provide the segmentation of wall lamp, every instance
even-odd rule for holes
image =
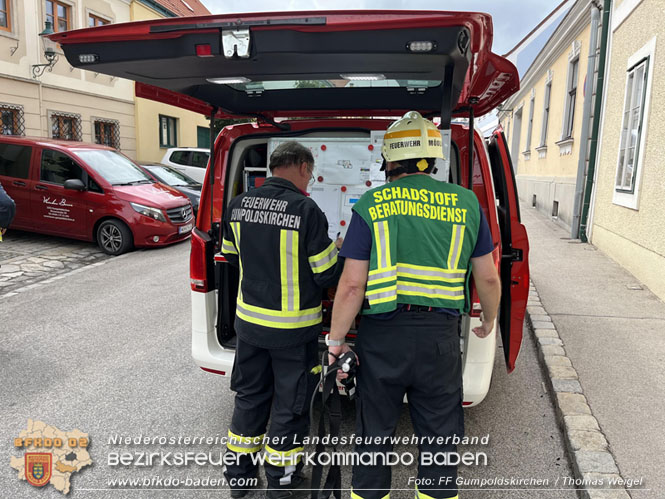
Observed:
[[[44,51],[44,57],[49,62],[42,64],[31,65],[33,78],[36,79],[42,76],[45,70],[52,71],[53,66],[57,63],[59,58],[56,52],[57,44],[51,40],[48,36],[54,33],[51,21],[46,21],[44,30],[39,35],[41,39]]]

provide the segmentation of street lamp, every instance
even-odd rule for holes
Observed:
[[[47,36],[54,33],[51,21],[46,21],[44,30],[39,35],[41,39],[44,51],[44,56],[48,63],[32,65],[32,70],[33,78],[36,79],[42,76],[46,69],[51,73],[53,66],[58,62],[58,56],[56,52],[57,44]]]

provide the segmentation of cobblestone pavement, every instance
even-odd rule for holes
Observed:
[[[37,285],[43,281],[56,278],[61,275],[75,271],[89,265],[104,261],[111,258],[102,252],[95,243],[19,231],[9,230],[3,237],[0,247],[0,299]]]

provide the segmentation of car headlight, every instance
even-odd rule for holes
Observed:
[[[160,209],[139,204],[130,202],[130,204],[135,211],[143,215],[158,221],[166,222],[166,219],[163,213]]]

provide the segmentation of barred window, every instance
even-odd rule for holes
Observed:
[[[51,124],[52,138],[56,139],[78,141],[82,140],[81,120],[80,115],[65,113],[51,113]]]
[[[4,104],[0,104],[0,134],[5,135],[25,135],[25,127],[23,107],[14,105]]]
[[[94,122],[94,139],[95,143],[105,145],[116,149],[120,149],[120,144],[119,121],[115,120],[97,119]]]

